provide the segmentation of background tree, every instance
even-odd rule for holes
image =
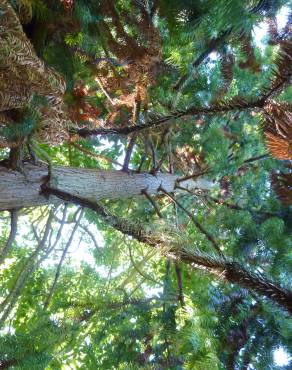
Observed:
[[[43,369],[68,368],[101,369],[274,369],[273,352],[279,347],[289,351],[292,302],[289,281],[291,274],[291,147],[292,135],[291,112],[291,18],[288,1],[160,1],[124,0],[90,1],[0,0],[0,128],[1,164],[0,179],[1,239],[0,368]],[[260,44],[255,36],[258,25],[267,24],[268,32]],[[288,13],[284,27],[277,24],[278,14]]]

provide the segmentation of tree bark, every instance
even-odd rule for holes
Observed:
[[[105,171],[92,169],[65,167],[54,167],[51,172],[51,177],[48,183],[48,172],[47,167],[25,164],[23,173],[8,169],[4,167],[0,167],[0,210],[8,210],[26,207],[33,207],[51,203],[58,202],[57,198],[53,196],[45,196],[42,192],[42,186],[46,184],[55,189],[68,192],[73,195],[82,197],[92,201],[104,199],[119,199],[141,195],[144,189],[150,194],[157,194],[161,186],[169,192],[174,192],[176,189],[177,176],[165,173],[158,173],[155,175],[144,173],[130,173],[114,170]],[[204,179],[197,179],[183,182],[183,187],[190,189],[198,188],[203,189],[211,189],[212,183]]]

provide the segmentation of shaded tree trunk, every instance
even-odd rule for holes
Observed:
[[[157,194],[161,186],[169,192],[176,191],[176,186],[177,176],[171,174],[161,173],[154,175],[143,173],[130,173],[114,170],[105,171],[92,169],[65,167],[55,167],[52,170],[49,186],[55,189],[68,192],[73,195],[95,201],[103,199],[119,199],[141,195],[144,189],[150,194]],[[44,196],[42,192],[42,188],[48,181],[48,171],[46,167],[26,164],[23,173],[10,170],[4,167],[0,167],[0,210],[6,210],[15,209],[23,207],[32,207],[57,202],[57,198],[50,196]],[[205,189],[211,189],[212,183],[203,179],[183,181],[183,187],[190,189],[198,188]]]

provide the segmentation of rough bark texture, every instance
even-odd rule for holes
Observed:
[[[161,186],[169,192],[173,192],[176,186],[177,176],[169,174],[159,173],[155,175],[140,173],[128,173],[116,170],[108,171],[103,171],[91,169],[64,167],[53,167],[49,186],[55,189],[68,192],[73,195],[95,201],[103,199],[118,199],[140,195],[144,189],[150,194],[157,194]],[[55,202],[57,198],[51,197],[45,197],[41,192],[41,187],[48,179],[48,172],[46,167],[28,164],[24,166],[24,172],[22,173],[10,170],[4,167],[0,167],[0,210],[7,210],[25,207],[36,206]],[[190,189],[198,188],[205,189],[209,189],[213,186],[209,181],[202,179],[183,181],[183,187]]]
[[[24,174],[19,172],[7,169],[6,167],[0,167],[0,210],[7,210],[25,207],[43,205],[48,203],[48,201],[44,196],[40,195],[41,186],[47,177],[47,168],[35,166],[32,168],[26,166]]]

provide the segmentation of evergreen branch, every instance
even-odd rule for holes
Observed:
[[[206,47],[204,52],[199,55],[191,65],[192,69],[196,68],[207,58],[209,54],[218,49],[231,33],[232,29],[230,29],[221,33],[218,37],[214,38],[211,39]],[[180,77],[178,81],[174,84],[173,89],[176,91],[181,89],[181,88],[187,80],[188,78],[188,72]]]
[[[195,251],[185,247],[176,246],[174,242],[169,241],[160,234],[145,229],[143,225],[114,215],[105,207],[100,204],[75,196],[63,191],[48,187],[46,184],[43,188],[44,193],[50,195],[54,195],[63,200],[69,202],[91,209],[102,217],[107,224],[126,235],[130,236],[138,241],[146,244],[160,251],[164,255],[175,260],[180,260],[193,268],[201,268],[217,275],[230,283],[237,284],[242,287],[256,292],[261,295],[266,297],[278,304],[292,315],[292,292],[282,287],[261,274],[257,272],[252,272],[243,265],[239,263],[226,258],[215,257]]]
[[[237,364],[236,361],[238,356],[241,349],[245,347],[246,344],[251,336],[248,329],[256,324],[256,319],[258,315],[259,311],[259,305],[257,302],[251,309],[248,315],[236,329],[231,331],[230,335],[228,337],[228,346],[231,347],[231,352],[228,357],[227,362],[227,370],[234,370]]]
[[[91,307],[87,305],[84,307],[80,305],[75,304],[71,304],[73,308],[78,307],[84,308],[84,313],[80,316],[76,317],[77,320],[81,322],[82,321],[87,321],[95,314],[103,310],[105,311],[108,310],[117,310],[131,308],[137,306],[148,306],[150,310],[153,306],[157,306],[157,302],[160,306],[162,300],[157,297],[153,298],[141,299],[135,298],[131,298],[123,301],[101,302],[101,304],[97,307]],[[151,307],[150,305],[154,300],[154,303]]]
[[[219,205],[222,205],[230,209],[237,210],[247,211],[251,213],[258,213],[263,214],[267,216],[272,217],[279,216],[279,214],[277,213],[270,212],[259,210],[253,210],[249,208],[245,207],[242,207],[236,204],[229,203],[221,199],[219,199],[209,196],[204,196],[207,198],[211,200],[215,203]]]
[[[275,64],[275,68],[273,77],[270,84],[270,87],[265,88],[262,92],[262,98],[265,102],[274,95],[279,93],[285,86],[291,82],[292,72],[292,40],[291,38],[287,40],[282,41]]]
[[[154,120],[142,125],[129,126],[118,128],[104,128],[90,129],[84,128],[78,129],[72,128],[70,133],[79,135],[81,137],[86,138],[91,136],[106,135],[128,135],[132,133],[137,132],[143,131],[149,129],[157,128],[167,123],[170,124],[169,121],[175,120],[189,115],[193,116],[200,115],[212,115],[220,113],[227,113],[234,110],[243,110],[257,108],[263,108],[265,101],[263,98],[253,101],[249,102],[239,96],[234,98],[217,104],[209,107],[203,108],[191,107],[183,111],[177,111],[167,116],[164,116],[156,120]]]

